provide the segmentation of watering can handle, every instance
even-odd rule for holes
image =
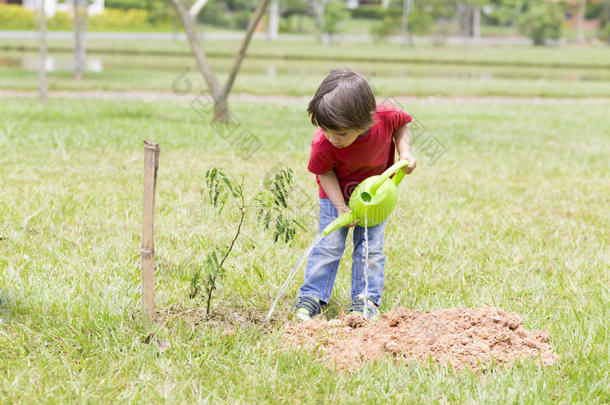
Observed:
[[[409,165],[411,163],[407,160],[400,160],[391,166],[387,169],[380,175],[379,179],[371,188],[371,192],[375,192],[379,186],[393,174],[394,174],[393,181],[395,185],[398,185],[404,177],[404,173],[401,169],[404,167]]]
[[[398,186],[398,185],[402,180],[404,178],[405,174],[401,167],[399,170],[397,170],[392,179],[395,185]],[[410,164],[409,162],[407,165],[407,167],[409,163]]]

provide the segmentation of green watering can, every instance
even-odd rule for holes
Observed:
[[[360,225],[364,226],[365,215],[366,213],[367,226],[374,226],[384,221],[391,213],[396,206],[398,197],[397,186],[404,177],[404,173],[401,169],[411,163],[405,160],[401,160],[385,170],[382,174],[369,177],[360,183],[352,193],[350,197],[348,205],[352,212],[342,214],[325,228],[321,233],[325,236],[338,229],[353,222],[360,218]],[[393,173],[395,177],[389,179]]]

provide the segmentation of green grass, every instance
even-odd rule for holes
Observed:
[[[295,280],[280,303],[273,329],[264,333],[254,329],[252,320],[261,319],[295,259],[315,236],[316,209],[298,209],[306,228],[289,246],[272,243],[250,216],[227,269],[227,277],[212,304],[225,322],[202,322],[202,299],[187,297],[193,258],[200,261],[211,243],[226,241],[237,224],[228,211],[221,219],[201,209],[205,169],[216,164],[243,181],[250,197],[260,188],[265,175],[282,164],[292,167],[309,204],[316,204],[316,185],[305,169],[312,131],[302,102],[230,104],[241,125],[260,137],[263,147],[246,160],[190,109],[188,96],[183,102],[154,102],[52,99],[42,108],[34,99],[1,99],[0,108],[0,402],[92,402],[300,402],[395,403],[399,402],[506,403],[607,403],[610,399],[608,317],[610,256],[608,250],[610,187],[608,180],[610,146],[607,102],[516,103],[411,103],[404,105],[446,146],[446,155],[430,165],[422,151],[416,152],[420,165],[401,185],[400,204],[389,223],[385,237],[386,275],[382,312],[400,306],[421,309],[492,305],[522,314],[527,328],[548,329],[560,362],[543,370],[532,360],[508,369],[497,368],[479,376],[435,366],[399,365],[387,358],[353,373],[328,370],[316,357],[301,351],[281,351],[282,327],[294,302],[299,281]],[[165,321],[152,326],[140,317],[139,266],[143,138],[152,138],[161,144],[156,217],[157,302]],[[328,314],[348,309],[350,248],[342,263]],[[162,354],[153,346],[140,343],[150,332],[169,340],[172,346]],[[236,333],[223,333],[231,322]]]
[[[436,96],[500,96],[523,97],[571,97],[580,98],[595,97],[610,98],[610,81],[588,81],[552,79],[502,78],[476,78],[459,77],[459,73],[453,73],[457,77],[431,76],[420,77],[415,75],[390,77],[369,76],[370,82],[379,94],[391,95]],[[101,73],[87,72],[82,81],[75,81],[69,71],[50,72],[48,76],[48,86],[50,90],[111,90],[115,91],[140,90],[171,92],[174,81],[185,68],[193,65],[188,63],[174,70],[130,69],[110,69]],[[281,74],[271,75],[267,72],[254,71],[248,72],[247,68],[239,74],[233,88],[233,93],[246,93],[258,95],[276,95],[311,96],[319,85],[320,79],[331,69],[330,65],[324,73],[314,74],[309,72],[299,75],[299,80],[295,80],[295,74]],[[32,70],[10,69],[0,69],[0,89],[36,90],[38,85],[38,73]],[[196,90],[202,91],[208,88],[199,73],[193,73],[188,76]],[[217,76],[222,83],[228,75],[225,71]]]
[[[348,66],[367,76],[380,94],[425,96],[481,96],[610,98],[610,66],[605,48],[573,47],[550,48],[516,47],[466,47],[460,46],[437,48],[427,46],[407,47],[391,44],[346,43],[323,47],[313,42],[279,41],[270,43],[254,40],[232,90],[239,93],[309,96],[315,92],[321,78],[335,66]],[[49,72],[49,88],[53,90],[126,90],[171,91],[173,79],[188,66],[194,67],[193,59],[185,42],[122,41],[112,42],[96,40],[89,43],[90,59],[99,59],[103,67],[102,72],[86,72],[83,81],[75,81],[68,69]],[[36,53],[16,51],[35,48],[35,42],[26,40],[8,42],[0,39],[0,48],[8,49],[0,60],[0,89],[35,90],[38,85],[36,67],[22,64],[22,57],[36,62]],[[234,41],[204,41],[204,47],[210,58],[211,66],[223,81],[231,66],[234,52],[238,43]],[[71,41],[50,41],[51,56],[71,61]],[[202,90],[207,87],[199,74],[193,73],[190,78],[197,89]]]
[[[409,77],[429,77],[454,78],[463,80],[474,79],[482,80],[501,79],[552,80],[559,81],[610,81],[610,69],[597,69],[589,67],[574,67],[564,68],[548,66],[533,66],[523,67],[507,66],[430,64],[385,62],[361,62],[351,61],[349,66],[367,76],[373,78],[374,76],[394,78]],[[100,60],[104,71],[170,71],[176,73],[188,66],[194,65],[192,56],[180,56],[140,55],[126,59],[124,55],[108,54],[90,54],[90,60]],[[291,60],[256,58],[250,57],[243,61],[240,73],[283,76],[289,76],[297,72],[302,76],[318,76],[323,75],[342,62],[332,60],[318,61],[314,63],[304,63],[303,61]],[[38,61],[38,53],[9,51],[5,53],[1,63],[4,68],[22,68],[23,60],[28,61],[28,70],[32,70],[31,65]],[[232,57],[216,57],[210,59],[210,64],[216,71],[225,72],[229,70],[233,62]],[[68,53],[54,53],[51,57],[69,64],[72,60],[72,55]]]
[[[421,44],[413,47],[384,42],[380,43],[354,42],[343,41],[324,46],[313,40],[307,41],[280,40],[269,42],[265,40],[253,39],[248,49],[248,55],[269,58],[287,57],[309,60],[313,57],[337,60],[343,58],[350,62],[393,61],[404,63],[479,64],[541,66],[560,66],[588,68],[593,65],[603,68],[610,67],[607,57],[607,47],[572,46],[550,47],[520,46],[479,46],[450,45],[439,47]],[[129,39],[119,40],[109,40],[97,39],[88,41],[88,49],[92,54],[97,51],[138,53],[157,52],[155,53],[191,55],[187,41],[149,41]],[[241,41],[227,40],[207,40],[203,38],[202,43],[203,49],[211,55],[222,56],[233,56],[239,48]],[[0,39],[0,49],[11,50],[22,47],[29,49],[37,49],[38,39]],[[48,39],[48,45],[51,50],[56,48],[70,52],[74,42],[70,39]]]

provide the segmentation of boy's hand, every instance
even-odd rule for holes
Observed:
[[[413,156],[409,154],[404,154],[406,155],[402,155],[399,157],[399,161],[401,160],[405,160],[409,162],[409,165],[402,168],[402,170],[406,173],[404,174],[409,174],[416,168],[417,164],[416,160]]]
[[[342,206],[336,208],[340,216],[341,215],[345,213],[350,213],[352,212],[350,208],[346,205],[342,205]],[[346,227],[353,227],[359,224],[359,219],[355,219],[357,220],[347,225],[344,226]]]

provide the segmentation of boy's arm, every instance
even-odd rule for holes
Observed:
[[[417,166],[416,160],[410,153],[410,148],[409,144],[410,136],[409,126],[405,125],[394,131],[393,136],[394,137],[399,156],[399,160],[406,160],[411,163],[402,169],[406,174],[410,174]]]
[[[319,180],[320,184],[340,215],[346,212],[352,212],[346,204],[340,187],[339,182],[334,170],[331,170],[323,174],[318,175]],[[358,224],[359,220],[356,221],[346,226],[349,227],[354,226]]]

